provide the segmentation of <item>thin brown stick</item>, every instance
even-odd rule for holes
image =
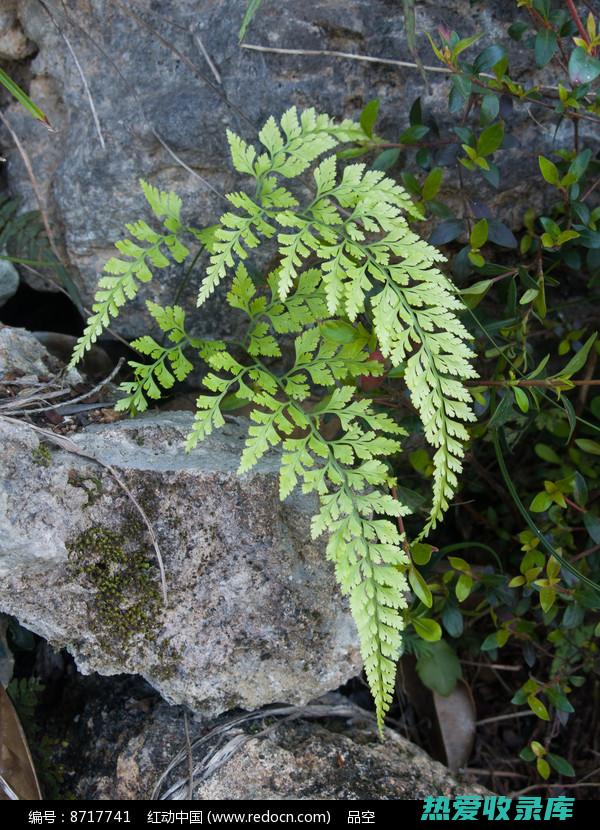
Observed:
[[[576,414],[581,415],[584,409],[586,404],[590,386],[594,383],[593,379],[595,372],[598,358],[598,354],[595,350],[591,352],[588,358],[586,369],[583,378],[583,382],[579,391],[576,409]]]
[[[481,775],[525,779],[529,777],[526,775],[510,771],[502,771],[491,769],[474,768],[469,767],[465,768],[461,768],[459,772],[466,774]]]
[[[585,550],[573,557],[571,561],[574,562],[580,560],[597,552],[600,550],[600,543]]]
[[[339,57],[352,60],[396,66],[401,68],[420,69],[430,72],[446,74],[451,74],[450,70],[444,67],[424,65],[420,66],[415,62],[410,62],[386,58],[382,58],[373,56],[349,53],[333,50],[311,50],[270,47],[254,44],[242,43],[240,48],[261,52],[292,55],[303,56],[324,56]]]
[[[475,722],[475,726],[480,726],[491,723],[525,717],[536,716],[531,710],[523,710],[523,711],[495,716],[489,717]]]
[[[553,388],[561,384],[560,378],[546,378],[548,379],[534,380],[523,379],[507,381],[503,380],[488,380],[484,379],[470,380],[465,381],[465,385],[473,387],[483,386],[490,387],[509,387],[513,386],[526,387]],[[583,379],[581,380],[569,380],[569,383],[575,386],[596,386],[600,385],[600,380]]]
[[[19,408],[10,406],[10,402],[4,405],[5,408],[12,410],[12,414],[34,414],[57,409],[75,404],[92,396],[98,392],[111,381],[117,375],[126,360],[121,357],[111,373],[89,391],[69,400],[34,409],[24,409],[22,402]]]
[[[38,0],[65,43],[72,57],[82,82],[84,89],[92,115],[94,123],[102,149],[106,149],[105,143],[96,109],[86,77],[72,45],[70,41],[59,25],[52,13],[47,6],[44,0]]]
[[[486,668],[504,671],[518,672],[522,669],[522,665],[515,666],[503,664],[499,664],[473,661],[461,659],[460,661],[462,664],[471,666],[479,668]]]
[[[573,0],[566,0],[566,3],[571,16],[575,23],[584,41],[589,44],[589,37],[587,32],[582,22]]]
[[[446,67],[427,65],[420,65],[415,62],[411,62],[360,54],[350,53],[333,50],[306,50],[264,46],[256,44],[241,43],[239,47],[250,50],[267,53],[283,54],[299,56],[329,56],[365,62],[396,66],[402,68],[422,70],[449,75],[455,74],[456,70]],[[559,90],[557,86],[540,85],[539,89],[553,91]],[[480,77],[496,80],[495,76],[489,73],[479,73]],[[532,101],[552,109],[552,105],[537,101]],[[578,117],[585,117],[580,113]]]
[[[51,249],[58,262],[65,266],[65,263],[56,245],[45,207],[44,201],[28,154],[4,113],[0,109],[0,119],[9,133],[20,155],[24,165],[34,193]]]
[[[195,27],[191,25],[190,31],[194,40],[198,46],[201,52],[213,74],[218,84],[221,85],[222,81],[221,76],[217,68],[205,47],[201,37],[198,33],[197,30],[199,24],[197,23]]]
[[[600,184],[600,177],[597,177],[591,185],[590,185],[581,198],[584,203],[591,194]]]
[[[0,409],[20,409],[28,404],[38,402],[43,400],[46,401],[59,397],[64,397],[70,393],[70,389],[63,388],[55,391],[45,392],[39,391],[35,394],[24,397],[18,395],[5,401],[0,404]],[[39,389],[43,390],[49,388],[49,384],[39,384]],[[1,381],[2,385],[9,384],[12,382]],[[31,382],[28,387],[31,388]]]

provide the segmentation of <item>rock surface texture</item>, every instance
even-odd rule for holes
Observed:
[[[18,18],[17,9],[17,0],[2,0],[2,6],[0,9],[0,59],[7,60],[21,60],[30,56],[35,50],[35,45],[27,40]]]
[[[429,795],[485,794],[481,787],[461,781],[415,745],[386,728],[384,742],[380,741],[371,715],[338,695],[330,695],[297,713],[290,709],[279,718],[235,723],[233,718],[221,718],[215,722],[189,722],[194,771],[193,799],[200,800],[393,800],[422,798]],[[169,707],[138,690],[114,689],[102,692],[92,687],[86,691],[84,708],[68,741],[85,749],[77,757],[77,772],[73,787],[77,799],[111,799],[188,798],[188,755],[181,751],[186,742],[182,707]],[[61,758],[68,770],[73,761],[66,757]],[[162,778],[173,761],[172,771]]]
[[[393,140],[407,127],[409,104],[422,95],[424,111],[438,115],[447,113],[448,78],[442,74],[429,74],[427,87],[417,71],[326,56],[278,55],[247,50],[238,46],[238,30],[248,0],[141,0],[137,3],[90,0],[83,4],[46,0],[56,26],[38,0],[18,0],[18,15],[27,37],[40,49],[31,63],[31,94],[47,113],[57,132],[50,133],[16,105],[9,107],[8,116],[29,153],[48,214],[71,263],[77,268],[83,301],[90,305],[101,267],[113,252],[112,243],[123,235],[123,226],[146,213],[138,181],[141,177],[164,189],[174,189],[183,196],[186,217],[200,226],[215,223],[225,204],[217,194],[244,187],[244,178],[232,172],[225,135],[227,126],[251,139],[270,114],[279,115],[292,105],[312,107],[339,117],[357,117],[366,102],[376,97],[381,101],[381,134]],[[360,0],[344,5],[341,20],[339,0],[291,1],[262,4],[245,40],[271,47],[343,51],[397,59],[410,59],[401,4],[393,0]],[[467,0],[423,1],[416,4],[418,43],[424,63],[435,62],[423,32],[434,33],[440,24],[465,36],[482,30],[482,45],[504,32],[514,18],[513,5],[496,0],[473,6]],[[146,287],[113,328],[126,337],[140,334],[149,323],[143,299],[148,296],[162,303],[170,303],[183,275],[180,267]],[[179,299],[192,313],[192,324],[200,334],[224,336],[235,323],[229,312],[224,315],[219,293],[206,307],[196,311],[194,301],[197,280],[191,279]],[[503,164],[503,187],[500,195],[476,182],[477,198],[502,206],[501,215],[511,224],[516,188],[524,189],[533,170],[525,154],[527,168],[511,163]],[[6,142],[10,188],[31,207],[37,206],[19,154]],[[67,36],[85,76],[96,112],[96,123],[79,71],[59,29]],[[202,53],[204,47],[219,72],[219,83]],[[528,125],[521,125],[517,136],[526,144]]]
[[[35,379],[47,375],[51,371],[53,360],[45,348],[34,338],[32,334],[23,329],[0,325],[0,380],[7,376],[30,376]],[[56,362],[53,368],[57,368]]]
[[[230,423],[190,454],[183,452],[183,441],[192,423],[192,414],[170,412],[133,420],[92,426],[68,435],[69,452],[28,425],[0,420],[0,608],[59,648],[68,648],[83,672],[140,674],[170,702],[183,702],[207,717],[235,707],[254,708],[275,701],[305,702],[342,684],[361,669],[351,614],[336,589],[332,567],[325,561],[323,545],[311,541],[309,527],[313,504],[301,495],[282,504],[278,496],[277,458],[271,457],[243,478],[236,475],[244,433],[241,424]],[[25,355],[20,372],[44,368],[44,347],[21,330],[0,329],[0,359],[3,341],[12,338],[15,354]],[[168,605],[163,605],[155,552],[137,502],[154,528],[166,571]],[[19,341],[31,338],[30,354]]]

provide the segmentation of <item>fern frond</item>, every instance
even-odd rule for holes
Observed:
[[[417,208],[403,188],[385,175],[382,171],[368,169],[362,162],[345,166],[340,184],[330,187],[328,195],[334,198],[343,207],[347,208],[354,207],[361,203],[372,208],[372,215],[375,220],[381,217],[381,205],[392,205],[405,212],[415,219],[424,219],[423,215]]]
[[[333,200],[353,212],[338,225],[328,224],[326,234],[337,234],[334,244],[327,239],[315,252],[322,261],[323,279],[330,314],[345,312],[352,321],[370,305],[375,330],[382,354],[396,366],[406,361],[405,381],[422,420],[426,439],[435,450],[433,498],[429,518],[422,535],[434,528],[446,510],[456,489],[464,455],[464,443],[469,437],[464,423],[474,420],[470,394],[462,382],[477,375],[471,364],[470,336],[456,315],[462,304],[447,279],[435,265],[443,256],[411,231],[402,213],[418,216],[405,192],[378,171],[367,171],[364,165],[351,165],[345,169],[340,185],[332,184],[333,165],[321,162],[317,184],[322,193],[321,200]]]
[[[140,184],[147,200],[155,216],[160,219],[163,219],[165,227],[169,230],[175,233],[181,229],[181,224],[180,215],[182,203],[181,198],[176,194],[172,192],[163,192],[141,179]]]
[[[197,298],[200,306],[232,269],[236,269],[226,301],[250,319],[246,335],[231,354],[223,342],[194,340],[186,334],[182,309],[149,305],[149,310],[169,340],[165,347],[150,337],[141,337],[133,345],[152,362],[133,362],[134,379],[124,386],[128,396],[118,407],[138,411],[191,369],[184,349],[194,349],[208,366],[187,446],[188,450],[225,423],[224,409],[241,400],[252,404],[247,438],[241,456],[239,472],[248,472],[272,447],[281,446],[280,494],[283,499],[298,486],[317,495],[320,507],[311,524],[313,536],[328,535],[327,556],[334,562],[338,581],[349,602],[358,629],[365,670],[375,701],[380,729],[393,695],[396,664],[402,649],[403,610],[406,606],[408,561],[396,520],[410,511],[391,496],[388,458],[398,452],[404,431],[392,418],[355,393],[357,377],[382,374],[385,364],[370,357],[377,349],[395,367],[402,365],[404,379],[434,454],[433,504],[422,536],[438,524],[456,491],[473,410],[465,380],[474,377],[469,334],[459,318],[462,305],[453,286],[437,267],[443,256],[411,230],[407,220],[424,218],[402,187],[382,173],[360,164],[348,164],[341,172],[333,154],[315,164],[313,201],[302,207],[287,183],[343,142],[378,143],[354,122],[335,123],[328,115],[290,108],[278,122],[271,117],[259,133],[260,150],[228,131],[233,167],[256,181],[254,199],[242,191],[227,195],[231,206],[217,226],[201,232],[182,227],[179,198],[143,184],[146,199],[169,233],[159,234],[141,222],[128,227],[133,238],[116,244],[120,254],[107,264],[88,326],[75,354],[81,355],[156,267],[165,267],[170,258],[180,261],[188,252],[179,240],[182,230],[190,231],[210,252],[210,261]],[[253,248],[276,236],[280,263],[258,289],[244,264]],[[261,361],[283,356],[277,336],[295,334],[293,365],[277,374]],[[319,266],[307,269],[308,258]]]
[[[199,442],[203,440],[215,430],[225,425],[225,421],[220,409],[220,404],[223,396],[199,395],[196,401],[196,412],[193,425],[191,430],[187,437],[185,447],[188,452],[196,447]]]
[[[259,401],[261,395],[273,395],[277,388],[277,384],[273,376],[262,368],[257,362],[244,366],[226,350],[225,344],[219,341],[204,341],[199,351],[201,356],[212,370],[203,379],[202,384],[215,395],[200,395],[197,400],[197,408],[192,429],[186,441],[186,449],[189,451],[214,430],[224,425],[225,421],[221,411],[221,406],[225,398],[237,391],[239,397],[249,401]]]
[[[397,437],[406,433],[387,414],[375,412],[368,400],[353,401],[353,386],[334,386],[339,379],[354,374],[382,371],[381,364],[369,360],[365,339],[343,345],[324,342],[319,328],[308,328],[295,340],[295,365],[279,381],[256,366],[243,367],[221,351],[210,363],[234,374],[230,380],[210,375],[207,384],[219,396],[198,398],[199,410],[189,446],[224,422],[217,406],[246,372],[253,379],[253,388],[244,387],[244,394],[254,402],[248,436],[241,457],[239,473],[248,472],[268,450],[284,443],[280,471],[280,494],[283,499],[302,481],[304,492],[317,491],[322,505],[312,524],[314,537],[326,532],[330,535],[326,555],[335,562],[337,577],[344,593],[349,595],[352,612],[357,625],[365,668],[376,705],[380,729],[392,699],[397,659],[401,652],[402,608],[406,607],[408,586],[402,572],[408,563],[397,528],[386,516],[394,518],[409,511],[397,501],[381,491],[388,482],[387,466],[381,459],[401,450]],[[256,299],[247,274],[240,268],[232,292],[248,310]],[[308,412],[299,406],[310,394],[309,378],[313,384],[334,387],[330,396]],[[338,415],[344,434],[329,442],[318,432],[321,417]],[[291,437],[296,426],[307,433],[301,438]]]
[[[105,265],[103,274],[100,278],[92,307],[93,314],[89,317],[83,334],[77,341],[69,366],[74,367],[110,324],[111,318],[115,319],[127,301],[135,298],[141,284],[149,282],[153,277],[151,267],[160,269],[168,267],[170,263],[167,253],[177,263],[183,262],[190,252],[177,235],[183,230],[180,219],[181,199],[174,194],[163,192],[141,180],[141,186],[149,204],[158,219],[162,219],[169,233],[163,234],[156,232],[143,220],[128,224],[126,228],[136,242],[131,239],[118,240],[114,245],[122,257],[111,257]]]
[[[229,212],[222,216],[212,246],[211,260],[199,292],[197,304],[202,305],[233,266],[236,258],[243,260],[247,257],[247,249],[255,248],[259,243],[261,235],[269,239],[274,233],[273,226],[266,220],[276,218],[280,225],[297,228],[295,233],[278,236],[283,258],[280,279],[280,295],[282,299],[289,293],[303,260],[319,245],[310,223],[304,220],[293,210],[298,204],[297,199],[285,188],[278,185],[277,177],[294,178],[307,169],[316,158],[340,144],[352,141],[373,141],[357,123],[347,120],[337,123],[326,114],[317,114],[314,109],[304,110],[299,117],[296,107],[292,107],[283,115],[279,125],[272,116],[262,128],[258,137],[265,150],[258,158],[254,148],[230,130],[227,134],[233,165],[238,171],[253,176],[257,181],[258,205],[244,193],[231,194],[227,197],[242,213]],[[379,173],[371,171],[368,175],[363,173],[365,191],[382,177]],[[322,166],[321,176],[328,176],[328,180],[320,182],[323,188],[332,180],[331,161]],[[315,217],[322,226],[328,223],[323,206],[315,206]],[[351,189],[350,179],[341,185],[340,198],[342,202]]]
[[[329,315],[345,313],[351,321],[367,310],[371,310],[376,335],[383,355],[389,358],[394,366],[407,362],[405,380],[423,423],[426,439],[434,449],[434,481],[432,507],[424,533],[435,527],[446,510],[457,487],[468,434],[464,424],[474,419],[470,396],[462,381],[477,376],[472,367],[468,333],[456,315],[463,306],[447,279],[436,266],[443,256],[411,231],[403,214],[420,217],[405,191],[381,172],[369,170],[362,164],[353,164],[346,167],[337,184],[335,159],[324,159],[315,170],[316,197],[301,217],[289,209],[275,217],[284,226],[298,228],[294,233],[279,233],[278,238],[282,259],[278,280],[279,297],[284,299],[291,290],[305,259],[312,253],[321,260],[322,279]],[[351,214],[343,216],[338,207]]]
[[[277,238],[281,257],[281,266],[279,272],[279,285],[278,289],[279,295],[282,300],[286,298],[290,292],[304,260],[314,251],[318,250],[319,244],[318,238],[314,234],[312,222],[290,213],[282,213],[277,217],[277,221],[285,226],[298,228],[294,233],[279,233]]]
[[[337,381],[343,382],[364,375],[378,376],[382,374],[384,367],[379,361],[370,360],[367,347],[369,339],[367,332],[360,326],[355,330],[352,342],[341,344],[327,339],[317,327],[306,330],[295,342],[296,359],[294,365],[282,378],[286,393],[295,399],[300,389],[309,389],[308,383],[309,379],[314,386],[334,387]],[[308,398],[308,392],[299,399]]]
[[[250,470],[270,448],[278,445],[281,441],[281,433],[288,434],[292,432],[294,426],[285,416],[285,412],[288,402],[278,400],[270,394],[264,393],[254,399],[260,407],[253,409],[250,416],[252,423],[249,428],[248,437],[245,443],[237,473],[242,474]]]
[[[274,330],[279,334],[298,332],[308,326],[324,320],[329,316],[324,293],[320,286],[321,280],[321,273],[316,269],[308,269],[299,275],[295,291],[282,302],[278,297],[278,286],[280,279],[279,272],[272,273],[269,278],[269,285],[273,300],[268,311],[268,315]]]
[[[268,279],[270,298],[263,294],[257,296],[257,290],[244,264],[239,262],[227,299],[231,307],[239,309],[247,314],[251,322],[247,331],[245,342],[248,353],[252,356],[277,357],[281,355],[281,349],[272,333],[279,334],[297,332],[327,317],[327,311],[323,296],[318,285],[320,278],[319,272],[315,270],[304,272],[300,275],[297,290],[282,302],[277,296],[278,272],[273,272]]]
[[[243,215],[229,212],[221,217],[219,227],[215,230],[211,248],[210,262],[198,294],[197,306],[202,305],[225,276],[228,270],[234,266],[236,258],[245,261],[248,249],[256,248],[260,241],[257,233],[269,239],[275,232],[275,228],[266,221],[267,211],[254,202],[244,193],[233,193],[226,196],[235,207],[243,211]]]
[[[282,116],[279,127],[273,118],[269,119],[259,134],[259,140],[266,150],[257,160],[254,166],[254,174],[259,180],[272,172],[287,178],[293,178],[304,172],[316,158],[340,144],[350,142],[371,140],[359,124],[347,119],[338,124],[326,114],[317,114],[313,108],[303,111],[299,117],[296,107],[292,107]]]
[[[394,523],[387,518],[374,518],[374,513],[395,518],[408,512],[399,502],[373,488],[386,487],[387,467],[379,459],[401,449],[398,441],[383,434],[362,430],[360,418],[398,434],[404,432],[387,417],[382,422],[366,400],[357,403],[354,416],[346,415],[344,435],[332,441],[325,441],[313,424],[310,437],[285,440],[280,477],[280,491],[283,498],[302,480],[304,491],[316,491],[320,498],[320,511],[312,521],[313,537],[328,533],[327,557],[335,563],[337,578],[344,594],[349,595],[352,613],[357,626],[365,669],[376,707],[380,730],[393,696],[397,660],[401,654],[403,621],[400,611],[407,606],[405,595],[409,588],[403,573],[409,561],[402,548],[402,539]],[[349,402],[352,393],[337,388],[329,402],[318,406],[319,414],[335,414]]]
[[[380,276],[387,278],[384,289],[372,299],[375,327],[383,354],[390,357],[395,366],[406,360],[405,381],[423,424],[426,440],[435,449],[433,498],[429,517],[421,536],[434,529],[448,507],[457,487],[468,434],[464,424],[475,420],[471,396],[463,381],[478,376],[471,364],[472,354],[468,344],[470,336],[454,313],[462,306],[446,285],[445,277],[425,261],[420,269],[414,264],[415,252],[410,253],[414,265],[378,267]]]
[[[226,133],[230,149],[230,153],[233,165],[238,172],[245,173],[252,176],[254,175],[254,161],[256,157],[256,149],[231,130],[227,128]]]
[[[223,345],[218,341],[208,341],[191,338],[185,331],[185,312],[180,306],[168,306],[164,307],[147,300],[146,307],[173,346],[162,346],[151,337],[146,335],[133,341],[130,345],[142,355],[151,357],[154,362],[147,364],[129,360],[128,364],[134,371],[134,380],[121,383],[119,388],[126,394],[115,405],[116,411],[126,411],[133,415],[146,411],[148,407],[148,399],[157,400],[161,398],[163,390],[170,390],[176,381],[184,381],[195,368],[185,354],[185,349],[191,347],[206,353]]]

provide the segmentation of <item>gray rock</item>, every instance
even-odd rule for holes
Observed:
[[[423,751],[391,730],[385,730],[385,741],[381,743],[374,725],[359,708],[353,707],[354,711],[343,725],[304,721],[281,726],[264,738],[249,741],[214,774],[196,788],[195,794],[200,800],[252,799],[285,800],[289,799],[402,800],[420,799],[430,795],[451,796],[482,791],[476,787],[458,783],[444,766],[434,761]]]
[[[0,259],[0,307],[4,305],[17,291],[19,284],[19,275],[14,265],[8,260]]]
[[[64,372],[64,361],[59,360],[45,348],[32,333],[24,329],[11,327],[0,324],[0,385],[4,379],[13,380],[18,379],[26,389],[30,381],[33,387],[40,387],[40,379],[52,379],[54,390],[60,386],[68,388],[82,382],[82,377],[77,369],[70,369]],[[81,365],[87,367],[85,360]]]
[[[28,332],[24,329],[14,328],[0,324],[0,379],[7,373],[37,377],[48,375],[53,367],[52,359],[46,349]]]
[[[35,50],[35,45],[26,38],[17,16],[17,0],[3,0],[0,10],[0,59],[5,60],[21,60],[30,56]]]
[[[251,713],[253,720],[189,723],[195,777],[192,790],[193,800],[403,800],[438,795],[486,794],[480,786],[461,781],[423,751],[388,728],[381,743],[371,715],[336,694],[298,711],[288,708],[285,716],[266,718],[266,713]],[[107,799],[140,800],[158,796],[169,799],[188,798],[188,758],[185,750],[184,714],[179,707],[169,707],[138,696],[115,701],[92,695],[87,699],[76,738],[78,779],[74,788],[77,799]],[[163,773],[176,760],[172,771],[163,780]]]
[[[102,265],[112,253],[112,242],[122,235],[124,223],[144,215],[144,201],[137,182],[141,176],[161,188],[176,190],[183,196],[186,216],[200,226],[214,223],[225,204],[207,184],[221,193],[242,185],[241,177],[233,175],[225,139],[226,126],[252,138],[270,113],[280,114],[293,104],[356,118],[366,100],[379,97],[383,118],[381,132],[393,139],[408,123],[408,105],[421,94],[425,109],[438,114],[446,112],[447,77],[432,73],[426,87],[417,71],[327,57],[297,57],[253,52],[239,47],[236,36],[248,0],[144,0],[131,4],[92,0],[84,7],[47,0],[47,5],[71,43],[87,80],[105,145],[103,150],[81,77],[61,35],[37,0],[19,0],[19,15],[26,32],[40,49],[32,63],[32,94],[48,112],[57,132],[50,133],[15,105],[10,110],[11,121],[28,149],[56,234],[63,239],[70,260],[78,269],[83,302],[90,303]],[[263,3],[246,40],[276,47],[337,50],[394,58],[410,58],[401,7],[395,0],[361,0],[345,5],[336,0],[289,0],[285,3]],[[440,23],[465,35],[483,30],[483,45],[506,28],[515,15],[512,5],[496,0],[473,6],[466,0],[424,0],[416,5],[420,52],[426,64],[434,59],[423,32],[434,32]],[[175,268],[146,287],[113,328],[125,336],[139,335],[149,324],[144,297],[169,303],[182,278],[182,268]],[[224,336],[235,328],[236,320],[224,306],[223,291],[199,311],[194,306],[195,290],[202,271],[202,264],[179,298],[191,313],[192,326],[199,334]],[[9,148],[8,174],[12,191],[35,207],[28,178],[18,154]],[[503,192],[520,186],[535,172],[526,158],[526,169],[514,163],[504,165]],[[521,221],[515,198],[503,196],[504,212],[513,225]],[[217,82],[198,45],[198,36],[218,68],[223,84]],[[158,135],[196,175],[189,174],[159,141]],[[487,196],[478,179],[477,199]],[[540,194],[527,192],[529,206]]]
[[[239,478],[236,471],[245,430],[241,423],[230,423],[188,455],[181,446],[193,420],[190,413],[167,413],[89,428],[69,436],[84,457],[43,442],[30,427],[0,421],[0,608],[59,648],[67,647],[83,672],[140,674],[171,702],[183,702],[199,713],[214,714],[237,706],[252,708],[274,701],[304,702],[345,682],[361,670],[355,629],[347,607],[337,591],[332,567],[324,560],[323,546],[310,540],[309,523],[314,504],[302,495],[281,504],[278,498],[277,457],[270,456],[252,472]],[[168,606],[163,607],[154,552],[144,523],[109,467],[143,508],[157,535],[167,576]]]

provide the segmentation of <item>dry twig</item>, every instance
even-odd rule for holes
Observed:
[[[426,65],[420,66],[418,63],[378,57],[367,55],[356,54],[333,50],[310,50],[270,47],[253,44],[242,43],[240,48],[261,52],[302,56],[324,56],[337,57],[359,61],[395,66],[400,68],[421,69],[430,72],[446,74],[451,74],[449,69],[443,67]]]
[[[70,41],[59,25],[52,13],[43,0],[37,0],[42,6],[65,43],[72,57],[82,82],[90,108],[100,143],[103,150],[107,149],[105,143],[96,109],[87,80],[80,63]]]
[[[315,704],[304,706],[287,706],[268,708],[234,717],[224,723],[217,726],[205,735],[192,741],[190,746],[192,751],[206,746],[210,741],[216,741],[216,745],[209,749],[192,770],[191,774],[197,781],[206,780],[222,766],[247,742],[265,737],[283,722],[305,718],[350,717],[356,715],[356,707],[332,704]],[[162,793],[162,787],[169,775],[182,763],[189,760],[189,752],[187,743],[170,762],[157,781],[151,796],[151,800],[182,800],[189,791],[189,769],[185,778],[179,778]],[[243,724],[267,718],[282,718],[271,726],[257,734],[248,734],[235,729]],[[360,712],[369,721],[376,721],[370,712]],[[236,730],[232,737],[227,736]]]
[[[54,237],[49,221],[45,206],[44,200],[28,154],[18,136],[13,129],[5,114],[0,109],[0,119],[7,130],[20,155],[24,165],[36,199],[46,234],[53,253],[59,263],[64,266],[65,264],[56,245]]]
[[[198,24],[195,26],[189,27],[193,37],[211,70],[218,84],[222,85],[222,80],[219,72],[206,49],[202,40],[197,31]]]
[[[23,401],[15,398],[8,402],[0,405],[0,409],[7,409],[12,411],[12,414],[34,414],[50,410],[54,410],[75,404],[92,396],[113,380],[123,366],[124,358],[120,358],[117,364],[108,376],[101,381],[89,391],[69,400],[47,406],[31,409],[23,408],[27,403],[42,399],[48,400],[51,397],[58,397],[68,393],[68,389],[42,396],[33,396]]]

